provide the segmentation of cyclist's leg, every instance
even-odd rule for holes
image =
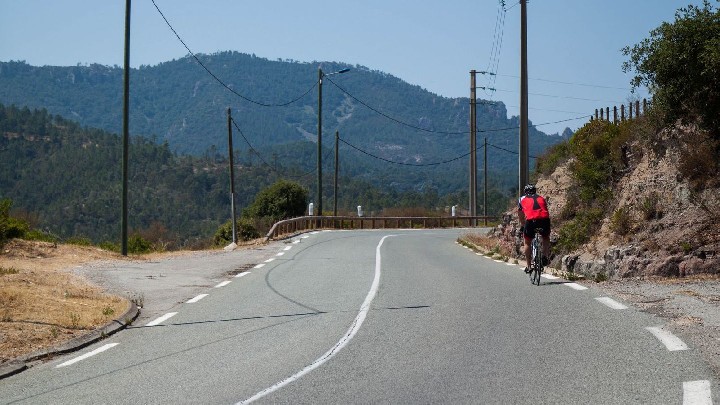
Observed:
[[[526,270],[529,270],[531,267],[531,257],[532,259],[531,246],[532,240],[526,236],[524,235],[523,240],[524,238],[524,251],[526,262]]]

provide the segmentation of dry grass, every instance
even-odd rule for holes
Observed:
[[[101,326],[124,313],[130,304],[126,299],[108,295],[70,272],[73,267],[95,260],[122,259],[119,255],[96,248],[14,240],[4,246],[0,255],[0,330],[0,364],[22,355],[59,344]]]

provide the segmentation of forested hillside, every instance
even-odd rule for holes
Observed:
[[[363,67],[331,62],[274,61],[234,52],[224,52],[211,55],[198,55],[199,59],[222,83],[209,74],[192,56],[152,66],[144,66],[131,71],[130,131],[132,136],[141,136],[166,144],[169,151],[197,156],[227,154],[226,108],[231,107],[233,116],[247,141],[257,149],[266,161],[272,160],[311,171],[315,164],[314,143],[316,139],[318,94],[317,88],[318,66],[327,73],[351,67],[347,74],[328,76],[323,82],[323,131],[328,153],[332,154],[332,139],[336,130],[340,132],[342,162],[345,173],[383,187],[421,192],[432,189],[442,195],[467,190],[467,166],[468,138],[469,98],[443,98],[390,75]],[[116,133],[121,131],[122,97],[122,68],[98,65],[63,67],[34,67],[22,62],[0,62],[0,103],[42,108],[89,126]],[[488,156],[491,183],[505,192],[516,184],[518,118],[508,118],[503,103],[480,102],[478,106],[479,146],[486,135],[490,144]],[[530,127],[530,155],[537,156],[549,146],[562,140],[557,136],[549,136]],[[254,156],[243,138],[234,144],[242,163],[248,164]],[[328,169],[332,167],[331,159],[325,159]],[[453,161],[439,165],[428,165],[449,160]],[[375,157],[405,164],[393,164]]]
[[[32,225],[64,239],[71,237],[88,237],[96,243],[119,240],[121,205],[121,165],[122,147],[120,137],[101,130],[88,128],[43,110],[0,105],[0,199],[12,199],[16,215],[28,220]],[[206,244],[219,226],[230,218],[229,168],[227,159],[218,155],[180,156],[172,152],[166,141],[159,145],[139,135],[131,140],[129,170],[129,224],[131,231],[140,233],[149,240],[167,243],[169,248]],[[391,189],[379,189],[351,176],[342,175],[339,182],[339,205],[341,212],[351,211],[357,205],[363,205],[368,213],[378,213],[385,208],[412,207],[439,209],[466,201],[467,194],[439,195],[436,190],[429,188],[422,192],[398,192]],[[238,213],[252,202],[257,193],[280,178],[288,179],[299,183],[314,193],[316,174],[280,161],[262,162],[256,157],[251,164],[237,164],[235,170]],[[499,212],[504,205],[503,196],[494,190],[490,197],[492,212]],[[326,203],[333,200],[332,175],[330,171],[325,177],[324,195]],[[311,152],[305,143],[284,146],[289,153],[302,154]]]

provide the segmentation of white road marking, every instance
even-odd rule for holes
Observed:
[[[278,256],[282,256],[286,253],[284,252],[279,252],[275,255]]]
[[[565,283],[564,285],[576,290],[587,290],[588,288],[583,286],[576,283]]]
[[[210,294],[201,294],[187,301],[186,303],[196,303],[202,299],[208,296]]]
[[[172,312],[164,315],[152,321],[145,325],[147,326],[155,326],[159,324],[176,315],[178,313],[176,312]]]
[[[300,237],[302,238],[300,239],[306,239],[310,237],[308,235],[304,235]]]
[[[243,273],[238,273],[235,277],[235,278],[239,278],[247,275],[251,273],[249,272],[241,272]]]
[[[224,281],[215,286],[214,288],[220,288],[225,286],[231,283],[231,281],[229,280],[225,280],[227,281]]]
[[[265,266],[265,263],[259,263],[261,264],[257,264],[257,265],[253,267],[256,269],[257,269],[261,268]]]
[[[357,316],[353,322],[350,328],[337,344],[312,363],[296,374],[264,390],[245,400],[237,404],[245,404],[250,403],[267,395],[297,380],[328,361],[338,353],[342,348],[346,346],[355,335],[362,325],[370,308],[372,302],[377,293],[379,286],[381,271],[381,257],[380,250],[386,238],[397,235],[387,235],[381,239],[376,248],[375,275],[370,289],[363,303]]]
[[[712,405],[711,382],[706,380],[683,382],[683,405]]]
[[[484,256],[480,253],[476,253],[476,255],[480,256]]]
[[[265,263],[269,263],[275,260],[275,258],[270,258],[264,261]]]
[[[663,329],[661,325],[657,327],[646,327],[645,329],[652,333],[652,334],[666,346],[667,350],[671,351],[688,350],[689,348],[683,341],[669,331]]]
[[[508,263],[510,262],[506,263],[508,266],[518,266],[516,264],[512,263]]]
[[[300,243],[301,240],[299,239],[295,240],[291,243],[293,244],[297,244]]]
[[[70,365],[83,360],[107,350],[118,345],[118,343],[111,343],[103,346],[99,348],[87,353],[65,362],[56,366],[58,368]]]
[[[559,277],[549,274],[542,273],[541,276],[547,279],[552,280],[559,279]]]
[[[494,260],[495,262],[500,263],[507,263],[501,260]]]
[[[597,297],[596,300],[602,303],[612,309],[621,310],[627,309],[628,307],[616,301],[609,297]]]
[[[288,251],[292,249],[292,246],[287,246],[282,250],[287,251]]]
[[[315,235],[319,233],[319,231],[314,231],[309,234],[314,235]]]

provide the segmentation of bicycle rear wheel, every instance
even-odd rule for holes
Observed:
[[[542,248],[540,239],[536,236],[533,242],[532,272],[531,275],[531,283],[539,286],[540,282],[541,274],[543,270],[542,255]]]

